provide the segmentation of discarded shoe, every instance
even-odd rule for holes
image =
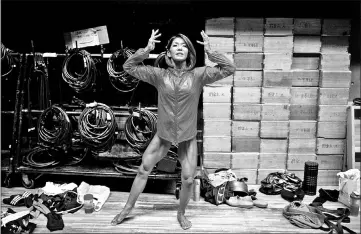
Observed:
[[[255,205],[254,204],[250,196],[247,196],[243,197],[238,197],[238,207],[243,208],[251,208]]]
[[[94,209],[93,196],[92,194],[85,194],[84,197],[84,205],[85,213],[93,213]]]
[[[253,202],[256,207],[262,208],[266,208],[268,207],[268,203],[266,201],[258,199],[257,197],[252,195],[253,196],[250,196],[253,201]]]
[[[230,206],[237,207],[238,205],[238,201],[237,196],[234,196],[230,197],[227,201],[226,199],[226,204],[228,204]]]
[[[232,197],[231,197],[227,200],[226,201],[227,204],[234,207],[247,208],[252,208],[253,206],[253,202],[245,197],[234,196]]]

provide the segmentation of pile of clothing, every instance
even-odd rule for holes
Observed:
[[[21,194],[16,194],[2,200],[4,204],[20,207],[24,206],[28,208],[26,211],[18,212],[17,213],[10,209],[2,214],[2,232],[15,233],[21,233],[15,231],[20,229],[32,231],[36,226],[35,224],[21,225],[23,220],[33,219],[39,217],[42,213],[47,219],[47,223],[46,227],[51,231],[62,230],[64,226],[62,215],[69,213],[74,213],[81,209],[85,202],[84,196],[91,194],[93,199],[90,203],[92,205],[91,209],[95,211],[99,211],[107,200],[110,194],[109,188],[105,186],[95,185],[90,185],[84,182],[83,181],[79,187],[74,183],[64,184],[56,184],[52,182],[46,182],[46,184],[43,188],[39,188],[34,194],[26,190]]]

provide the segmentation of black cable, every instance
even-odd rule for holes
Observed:
[[[128,92],[132,91],[137,87],[139,83],[139,79],[136,78],[130,75],[123,70],[123,66],[124,62],[136,51],[126,48],[125,49],[121,49],[112,54],[107,63],[107,69],[109,76],[110,83],[111,83],[114,88],[121,92]]]
[[[153,112],[143,109],[133,108],[130,114],[125,123],[124,132],[125,130],[125,136],[127,141],[132,148],[138,152],[145,150],[154,136],[157,130],[156,124],[157,122],[157,116]]]
[[[53,105],[42,112],[39,118],[38,125],[38,143],[46,148],[56,148],[61,149],[65,151],[71,146],[71,136],[72,128],[69,117],[63,109],[55,105]]]
[[[80,93],[91,89],[95,84],[97,73],[96,62],[92,59],[91,54],[84,50],[75,49],[70,51],[69,55],[67,55],[63,63],[62,74],[63,80],[78,93]],[[82,67],[80,73],[73,71],[74,66],[78,68]]]
[[[78,129],[82,140],[90,149],[94,153],[99,153],[104,152],[110,150],[114,143],[116,138],[116,134],[115,133],[117,129],[117,125],[114,114],[110,107],[104,104],[100,103],[96,103],[95,105],[86,107],[79,116],[78,121]]]
[[[60,162],[59,151],[52,149],[46,148],[39,146],[34,148],[31,152],[22,158],[22,161],[23,165],[29,166],[35,168],[41,168],[53,166],[58,165]]]
[[[15,68],[14,60],[11,54],[9,53],[12,52],[1,43],[1,63],[2,71],[5,71],[4,73],[2,72],[1,77],[5,77],[10,74],[13,70],[14,66]],[[8,69],[3,69],[6,68]]]

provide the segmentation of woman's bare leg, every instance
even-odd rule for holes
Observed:
[[[185,216],[185,209],[189,202],[191,195],[192,191],[193,181],[195,175],[197,163],[197,146],[196,137],[190,140],[180,143],[178,149],[178,158],[181,164],[182,168],[181,176],[182,184],[180,194],[180,203],[178,211],[177,216],[178,221],[183,229],[188,229],[193,225]]]
[[[122,211],[118,214],[115,217],[110,224],[115,225],[120,224],[123,220],[130,212],[134,206],[139,196],[143,191],[146,185],[148,177],[157,162],[159,162],[167,153],[171,146],[171,142],[167,141],[163,139],[159,138],[156,133],[152,140],[148,146],[142,157],[142,162],[138,169],[138,172],[133,182],[129,196],[127,201]]]

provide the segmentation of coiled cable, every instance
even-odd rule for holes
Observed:
[[[92,153],[98,153],[105,152],[111,149],[115,141],[116,137],[115,133],[117,129],[117,125],[114,114],[110,107],[104,104],[100,103],[95,103],[90,105],[89,105],[83,110],[78,119],[78,128],[81,138],[85,144],[89,147]]]
[[[22,161],[23,165],[29,166],[35,168],[42,168],[47,167],[54,166],[59,164],[61,160],[59,160],[60,158],[59,151],[52,149],[46,148],[39,146],[37,146],[29,153],[22,158]]]
[[[1,77],[5,77],[10,74],[13,70],[14,66],[15,68],[14,60],[11,54],[9,53],[12,52],[1,43],[1,65],[2,69],[0,70],[5,71],[1,73]]]
[[[38,138],[40,144],[47,148],[57,148],[61,149],[65,151],[71,146],[71,136],[72,128],[69,117],[65,111],[61,108],[55,105],[53,105],[43,111],[39,118],[38,125]]]
[[[27,166],[38,168],[48,167],[57,165],[64,160],[64,155],[71,146],[71,133],[72,129],[70,121],[65,111],[61,108],[55,105],[53,105],[43,111],[39,118],[38,123],[38,145],[34,148],[26,155],[22,159],[22,163]]]
[[[139,83],[139,79],[136,78],[130,75],[123,70],[123,66],[124,62],[136,51],[126,48],[125,49],[121,49],[112,54],[107,63],[107,71],[109,75],[109,78],[110,82],[114,88],[121,92],[128,92],[132,91],[137,87]]]
[[[151,111],[139,108],[131,108],[131,113],[127,119],[125,123],[124,132],[125,130],[125,137],[127,141],[132,148],[138,152],[145,150],[154,136],[157,130],[156,124],[157,122],[157,116]]]
[[[64,81],[78,93],[80,93],[91,89],[95,84],[97,73],[96,62],[92,59],[91,54],[84,50],[75,49],[71,50],[64,60],[62,70],[62,77]],[[74,67],[83,67],[79,73],[74,71]]]

